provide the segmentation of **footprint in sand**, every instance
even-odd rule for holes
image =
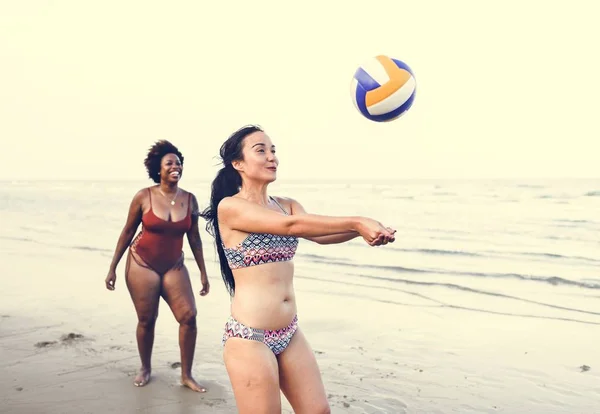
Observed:
[[[217,399],[207,400],[204,403],[204,404],[210,407],[215,407],[213,406],[218,405],[227,403],[227,400],[220,398],[215,398]]]
[[[170,365],[170,366],[172,369],[176,369],[181,367],[181,363],[179,362],[175,362],[171,364]]]
[[[81,334],[71,333],[67,334],[65,334],[61,336],[61,341],[64,343],[72,343],[77,340],[83,339],[85,337]]]
[[[327,394],[327,399],[332,402],[333,405],[337,405],[340,403],[344,408],[348,408],[352,405],[349,403],[355,403],[357,400],[353,398],[346,395],[342,395],[342,396],[334,394]],[[363,401],[369,403],[367,402],[369,401],[365,400]]]
[[[56,341],[43,341],[36,343],[34,346],[38,348],[44,348],[48,347],[57,343]]]
[[[69,334],[65,334],[61,336],[60,340],[63,344],[68,345],[73,344],[75,341],[84,339],[84,336],[82,334],[70,333]],[[43,341],[36,343],[34,346],[38,348],[46,348],[51,346],[57,344],[57,341]]]

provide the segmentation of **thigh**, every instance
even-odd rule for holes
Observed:
[[[168,304],[178,322],[188,320],[196,316],[196,305],[192,287],[188,271],[184,264],[181,267],[169,270],[162,278],[162,296]]]
[[[320,372],[314,353],[300,328],[298,328],[286,350],[278,356],[281,389],[293,408],[296,414],[300,414],[309,413],[313,414],[329,412],[329,406],[326,395]]]
[[[139,320],[144,321],[148,321],[157,317],[159,301],[160,300],[161,282],[160,276],[152,270],[138,264],[130,252],[127,257],[126,272],[125,274],[126,284],[135,307]]]
[[[239,414],[268,414],[281,412],[281,403],[277,361],[272,351],[263,343],[252,340],[233,337],[227,340],[224,347],[223,357],[232,387]]]

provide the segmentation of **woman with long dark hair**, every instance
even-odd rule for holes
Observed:
[[[226,323],[222,341],[224,346],[223,357],[240,413],[272,413],[281,411],[280,389],[284,394],[296,413],[329,413],[330,409],[315,357],[298,323],[293,282],[294,267],[292,262],[300,237],[322,244],[342,243],[361,235],[370,246],[393,243],[395,231],[374,220],[363,217],[334,217],[306,213],[299,201],[290,198],[270,196],[267,191],[268,185],[275,180],[278,164],[274,146],[269,136],[258,126],[246,126],[232,134],[221,147],[220,154],[224,165],[212,183],[210,206],[201,214],[207,221],[207,231],[215,237],[223,280],[232,298],[230,316]]]

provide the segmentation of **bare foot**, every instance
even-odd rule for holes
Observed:
[[[141,368],[138,374],[135,378],[134,381],[134,385],[138,387],[140,387],[144,386],[149,382],[150,378],[151,371],[150,370],[145,368]]]
[[[194,391],[203,393],[206,392],[206,388],[205,388],[201,386],[191,377],[182,377],[181,382],[181,384],[193,390]]]

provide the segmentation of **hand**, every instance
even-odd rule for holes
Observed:
[[[374,246],[384,245],[388,243],[394,242],[395,238],[394,234],[397,231],[388,227],[384,227],[380,222],[367,218],[363,218],[360,222],[357,231],[369,245]]]
[[[107,289],[110,290],[115,290],[116,276],[116,272],[112,270],[110,270],[105,280],[105,284]]]
[[[201,277],[202,289],[200,292],[200,296],[205,296],[209,293],[210,289],[210,284],[206,275],[205,275]]]
[[[389,227],[385,227],[391,235],[392,236],[385,237],[381,234],[378,239],[372,244],[370,245],[374,246],[385,245],[388,243],[393,243],[395,240],[395,236],[396,230]]]

